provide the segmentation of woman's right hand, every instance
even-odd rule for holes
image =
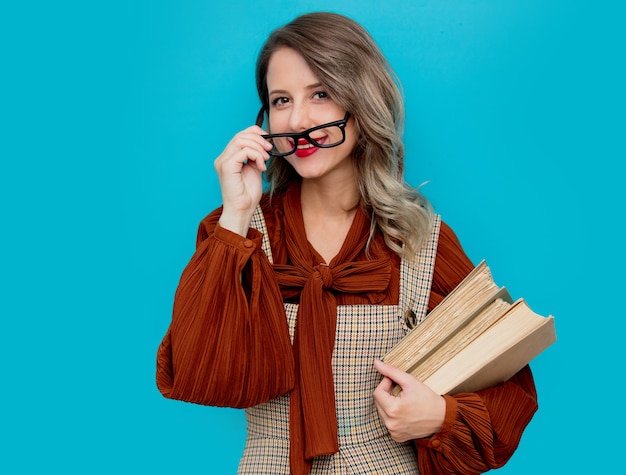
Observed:
[[[248,229],[252,215],[262,196],[262,174],[266,169],[266,162],[270,157],[269,152],[273,146],[260,135],[266,133],[263,129],[257,126],[251,126],[235,135],[214,163],[219,179],[222,196],[223,210],[219,222],[220,226],[244,236],[247,234]]]

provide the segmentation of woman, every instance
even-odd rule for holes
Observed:
[[[439,395],[411,376],[379,361],[409,330],[409,320],[418,322],[474,268],[450,228],[435,215],[426,199],[403,182],[402,100],[391,69],[368,33],[352,20],[330,13],[312,13],[297,18],[270,35],[257,61],[257,87],[262,106],[257,124],[237,133],[215,161],[224,205],[207,216],[200,225],[196,252],[182,275],[175,299],[172,323],[159,349],[157,383],[164,396],[204,404],[246,407],[248,438],[238,472],[256,474],[357,473],[388,474],[480,473],[503,465],[510,458],[537,407],[536,392],[528,366],[506,383],[475,393]],[[390,393],[394,382],[404,389],[397,398]],[[263,193],[262,176],[266,174],[270,189]]]

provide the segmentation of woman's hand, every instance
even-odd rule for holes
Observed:
[[[434,392],[427,386],[409,374],[381,361],[375,361],[374,366],[384,377],[374,392],[373,396],[380,416],[394,441],[401,442],[430,436],[441,429],[445,417],[446,405],[445,399]],[[397,397],[391,394],[394,382],[403,389]]]
[[[219,179],[222,195],[223,211],[219,221],[220,225],[225,228],[244,236],[247,234],[248,229],[252,215],[261,198],[262,192],[262,174],[266,169],[266,161],[270,158],[269,152],[273,146],[260,135],[265,133],[259,126],[251,126],[235,135],[214,163]]]

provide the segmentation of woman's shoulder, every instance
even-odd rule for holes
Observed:
[[[285,190],[281,190],[273,193],[266,191],[262,196],[258,207],[263,214],[263,216],[268,225],[273,224],[277,220],[281,221],[284,214],[284,208]]]
[[[441,220],[433,278],[433,282],[431,290],[431,301],[429,307],[431,309],[437,304],[468,274],[474,267],[472,262],[465,252],[456,234],[453,230],[445,221]]]
[[[283,217],[283,193],[272,193],[267,192],[263,194],[252,219],[252,226],[268,235],[268,236],[273,243],[279,234],[282,227]]]
[[[464,261],[471,263],[469,257],[468,257],[456,232],[445,220],[440,218],[439,244],[440,252],[444,252],[447,256],[457,256]]]

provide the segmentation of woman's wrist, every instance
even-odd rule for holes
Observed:
[[[251,215],[244,215],[231,213],[227,212],[223,212],[219,219],[219,223],[221,227],[244,237],[247,236],[248,231],[250,226],[251,219]]]

